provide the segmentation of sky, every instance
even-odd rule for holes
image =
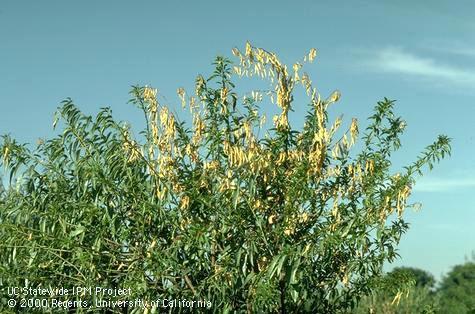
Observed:
[[[313,48],[318,50],[316,61],[306,69],[322,96],[327,96],[335,89],[341,90],[341,100],[331,108],[333,114],[343,114],[348,123],[354,116],[364,125],[376,102],[386,97],[397,100],[395,110],[408,124],[401,148],[394,156],[394,165],[399,168],[414,161],[417,155],[441,133],[452,137],[452,156],[443,161],[417,182],[411,200],[423,203],[421,211],[407,211],[407,219],[412,226],[399,245],[400,259],[385,268],[408,266],[422,268],[439,278],[457,264],[463,263],[475,250],[475,97],[475,2],[470,0],[450,1],[293,1],[53,1],[1,0],[0,5],[0,134],[10,134],[21,142],[35,143],[37,139],[53,137],[52,124],[54,112],[64,98],[71,97],[76,105],[87,114],[96,114],[101,107],[110,106],[118,120],[128,121],[139,130],[143,123],[139,112],[128,103],[131,85],[150,85],[157,88],[165,103],[179,112],[180,103],[175,91],[180,86],[192,92],[195,77],[199,74],[208,75],[212,70],[212,61],[219,54],[233,59],[231,52],[232,47],[243,49],[246,42],[276,52],[289,66]],[[296,107],[292,122],[302,123],[306,106]]]

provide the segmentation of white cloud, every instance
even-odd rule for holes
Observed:
[[[440,63],[431,58],[418,56],[404,51],[399,48],[391,47],[380,50],[376,53],[369,62],[370,66],[377,70],[382,71],[410,75],[443,83],[453,83],[466,86],[473,86],[475,83],[475,70],[469,70],[460,68],[445,64]]]
[[[456,40],[444,40],[440,41],[426,41],[421,47],[434,51],[449,54],[470,57],[475,57],[475,49],[474,45],[469,43]]]
[[[428,192],[438,192],[452,190],[457,190],[475,187],[475,178],[468,178],[450,179],[436,178],[424,179],[424,178],[419,181],[416,181],[414,188],[415,191]]]
[[[463,47],[448,47],[450,48],[446,48],[446,51],[450,53],[455,54],[471,57],[475,57],[475,48]]]

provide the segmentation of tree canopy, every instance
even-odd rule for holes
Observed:
[[[397,258],[396,246],[408,226],[404,214],[415,178],[450,152],[449,138],[442,135],[408,166],[397,172],[392,172],[391,155],[401,147],[400,138],[407,124],[394,113],[395,102],[385,98],[377,104],[361,137],[357,120],[353,118],[345,129],[341,116],[330,122],[329,109],[341,97],[338,91],[323,100],[302,66],[316,58],[315,48],[290,68],[283,64],[275,54],[247,43],[244,50],[233,49],[235,63],[223,57],[216,57],[212,74],[208,78],[198,75],[192,95],[180,88],[177,93],[185,108],[191,110],[192,122],[188,125],[157,100],[157,89],[147,86],[133,86],[130,102],[144,113],[145,128],[137,134],[130,125],[114,120],[110,108],[104,108],[94,117],[83,114],[71,99],[66,99],[58,109],[54,124],[62,130],[56,137],[42,141],[34,149],[5,135],[0,147],[2,164],[9,171],[10,185],[0,199],[0,275],[2,286],[85,287],[131,288],[132,297],[151,301],[159,297],[210,301],[214,312],[306,312],[333,313],[353,309],[361,297],[368,294],[381,273],[383,263]],[[248,75],[270,82],[271,88],[238,95],[234,84]],[[293,126],[288,118],[296,105],[309,107],[303,125]],[[268,127],[261,106],[273,102],[279,110]],[[99,296],[75,295],[73,299],[91,300]],[[296,88],[303,88],[306,99],[296,98]],[[362,146],[357,151],[354,145],[359,138]]]
[[[444,277],[438,290],[441,298],[441,306],[442,312],[447,311],[454,314],[463,313],[475,313],[475,262],[467,262],[467,263],[453,267],[453,269]]]
[[[407,274],[414,282],[416,286],[425,287],[426,287],[430,289],[434,288],[435,283],[435,279],[433,275],[424,270],[418,268],[410,267],[396,267],[388,274]]]

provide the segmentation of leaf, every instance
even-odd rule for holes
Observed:
[[[293,301],[296,302],[297,302],[298,298],[298,291],[294,289],[290,289],[290,293]]]
[[[239,200],[240,191],[240,187],[239,184],[234,192],[233,201],[233,207],[235,211],[237,208],[237,207]]]
[[[296,279],[296,275],[298,268],[300,265],[300,260],[297,260],[297,261],[293,263],[292,268],[290,272],[290,276],[289,283],[291,284],[295,284],[297,280]]]
[[[60,116],[60,114],[57,110],[54,115],[52,127],[54,128],[52,129],[55,129]]]
[[[276,256],[273,260],[273,261],[269,267],[270,271],[271,271],[269,275],[269,279],[272,279],[275,274],[280,275],[281,273],[282,268],[287,256],[286,255],[282,255],[280,256]]]
[[[352,220],[345,228],[343,231],[342,235],[341,235],[343,238],[347,236],[348,234],[352,229],[355,222],[355,220]]]
[[[32,265],[35,258],[38,252],[36,251],[32,251],[30,254],[30,258],[28,262],[28,267],[32,267],[30,266]]]
[[[68,236],[72,238],[77,236],[81,234],[85,231],[85,227],[80,225],[75,229],[75,230],[70,233],[70,235]]]
[[[330,104],[335,102],[339,101],[340,97],[341,99],[341,95],[340,91],[336,90],[327,98],[326,103]]]

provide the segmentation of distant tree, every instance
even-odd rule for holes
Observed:
[[[475,313],[475,262],[468,262],[464,264],[455,266],[443,279],[438,290],[441,300],[441,308],[440,313],[449,313],[458,314]]]
[[[395,267],[389,274],[403,273],[407,274],[415,281],[415,285],[418,286],[422,287],[426,287],[430,289],[434,288],[435,283],[435,279],[433,275],[426,271],[418,268],[408,267]]]
[[[421,269],[406,267],[397,267],[383,277],[380,281],[377,288],[374,289],[371,294],[363,299],[356,311],[357,314],[369,313],[388,314],[399,313],[397,314],[430,313],[435,313],[438,308],[438,299],[434,292],[429,289],[433,287],[435,280],[431,274]]]
[[[400,138],[407,124],[394,113],[394,101],[387,99],[378,102],[365,130],[359,151],[351,150],[359,136],[357,119],[353,119],[346,130],[340,130],[342,118],[330,121],[328,110],[341,97],[338,91],[323,100],[301,66],[316,57],[315,49],[291,67],[282,64],[275,54],[248,44],[244,51],[232,50],[238,61],[235,65],[223,57],[216,58],[214,72],[207,78],[197,76],[194,96],[179,88],[178,95],[192,113],[192,125],[181,122],[169,109],[158,102],[157,91],[149,86],[134,86],[131,102],[143,112],[145,120],[143,131],[136,135],[129,125],[114,120],[110,109],[102,109],[95,118],[83,114],[69,98],[59,108],[57,117],[62,121],[62,133],[32,149],[5,135],[0,146],[2,161],[16,183],[0,207],[0,284],[4,286],[131,288],[132,296],[118,298],[210,300],[215,312],[334,313],[352,309],[361,297],[369,293],[380,275],[383,263],[397,258],[396,248],[408,225],[403,218],[412,187],[418,175],[450,152],[449,138],[441,136],[412,163],[397,173],[392,172],[391,154],[401,147]],[[257,90],[238,96],[234,81],[237,76],[256,76],[270,81],[270,91]],[[293,127],[288,119],[296,103],[309,106],[302,126]],[[258,103],[276,103],[278,112],[268,128]],[[294,92],[298,86],[304,87],[301,93]]]

